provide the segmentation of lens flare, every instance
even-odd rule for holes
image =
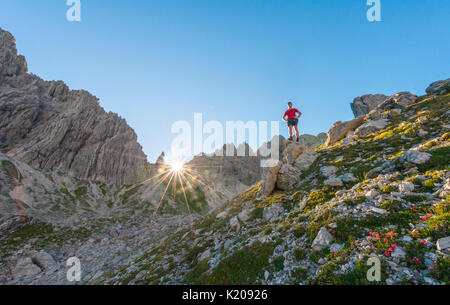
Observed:
[[[184,163],[181,161],[176,161],[171,164],[170,163],[170,167],[173,172],[180,173],[184,168]]]

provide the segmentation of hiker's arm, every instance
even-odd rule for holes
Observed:
[[[299,110],[298,113],[297,119],[299,119],[302,115],[302,114]]]
[[[284,122],[285,121],[286,123],[287,119],[284,118],[288,115],[285,113],[282,118]]]

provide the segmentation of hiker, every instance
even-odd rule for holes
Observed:
[[[293,142],[292,127],[294,127],[296,134],[296,140],[298,143],[300,139],[299,137],[299,133],[297,125],[298,125],[298,120],[302,114],[300,111],[295,108],[293,108],[293,106],[292,102],[288,102],[288,110],[284,113],[283,118],[283,120],[288,123],[287,124],[289,129],[289,140]]]

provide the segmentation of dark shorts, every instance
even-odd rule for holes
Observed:
[[[298,119],[292,118],[293,119],[289,119],[287,123],[288,126],[297,126],[298,124]]]

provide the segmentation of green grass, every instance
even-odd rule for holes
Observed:
[[[11,184],[15,183],[19,183],[21,182],[23,177],[22,176],[21,174],[13,163],[7,160],[2,160],[1,163],[2,168],[6,175],[9,179],[10,180],[9,183]]]
[[[122,193],[121,200],[123,204],[127,202],[132,195],[136,194],[139,189],[141,185],[137,185],[133,187],[128,189],[123,195]]]
[[[273,263],[275,268],[275,271],[280,271],[284,269],[284,262],[285,260],[283,256],[279,256],[273,259]]]
[[[88,187],[85,186],[81,187],[75,190],[74,193],[78,198],[81,197],[85,196],[87,193],[87,188]]]
[[[306,251],[302,249],[294,249],[294,252],[293,253],[296,260],[299,261],[304,260],[307,256],[307,251]]]
[[[263,276],[264,268],[268,266],[268,259],[272,254],[275,247],[275,243],[262,243],[257,241],[252,244],[236,251],[230,256],[223,259],[218,266],[214,268],[210,274],[203,274],[195,281],[191,284],[222,284],[226,283],[234,285],[255,284],[260,283],[260,280]]]
[[[419,164],[418,167],[419,171],[423,173],[430,170],[441,170],[448,169],[450,164],[450,146],[445,146],[447,147],[441,147],[435,150],[430,152],[432,156],[431,157],[428,161],[422,164]]]
[[[381,262],[381,282],[369,282],[367,279],[367,273],[371,267],[367,265],[365,260],[361,260],[355,263],[355,268],[350,272],[346,274],[336,274],[335,271],[339,270],[339,265],[334,262],[330,262],[325,265],[321,270],[319,274],[316,279],[312,280],[310,284],[321,285],[385,285],[386,266],[385,266],[384,262]]]

